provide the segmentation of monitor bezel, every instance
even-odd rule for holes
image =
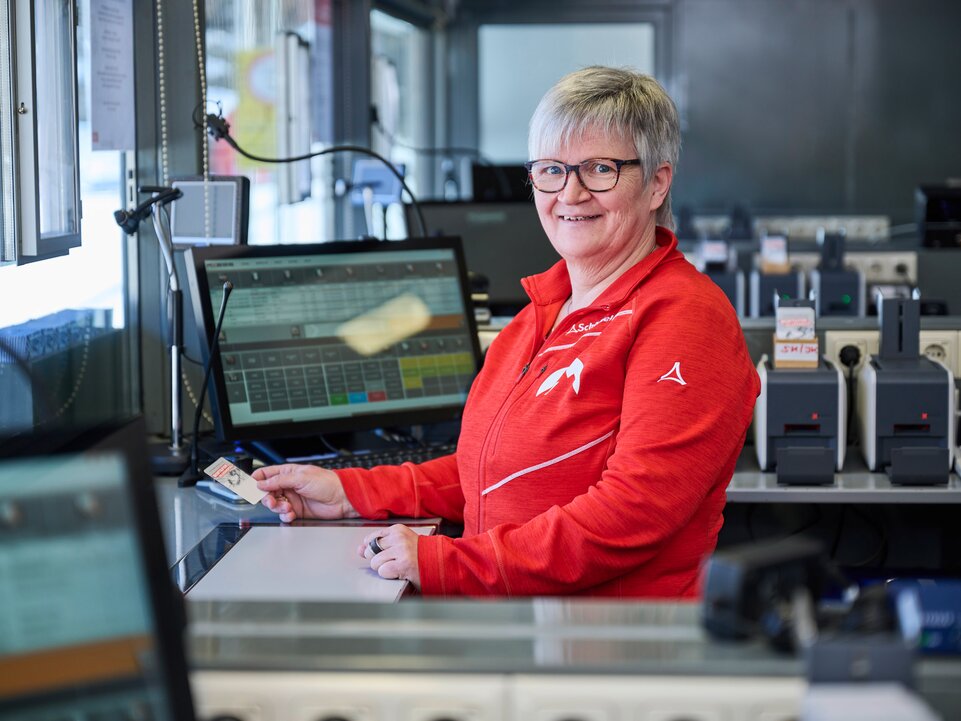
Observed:
[[[376,240],[338,241],[314,244],[264,245],[250,246],[211,246],[190,248],[186,254],[188,281],[204,363],[208,363],[211,338],[219,308],[213,308],[204,264],[210,260],[367,252],[400,252],[406,250],[452,250],[459,278],[462,299],[468,324],[468,334],[476,372],[481,368],[481,355],[462,245],[459,238],[448,236],[390,241]],[[256,441],[288,438],[293,439],[334,432],[346,432],[456,420],[461,416],[464,403],[403,411],[379,411],[347,417],[280,423],[234,425],[229,412],[223,369],[218,352],[213,361],[209,389],[211,410],[217,438],[226,441]]]
[[[195,713],[185,653],[186,613],[183,597],[170,577],[153,478],[148,462],[146,425],[142,417],[138,416],[87,426],[46,428],[0,438],[0,459],[42,457],[98,451],[117,452],[123,459],[126,469],[125,489],[128,493],[133,517],[133,531],[137,540],[150,605],[153,641],[156,645],[160,677],[165,693],[171,719],[194,721]],[[19,706],[32,701],[27,697],[9,702]],[[70,694],[74,690],[67,688],[63,693]]]
[[[170,224],[171,240],[174,246],[178,249],[210,245],[226,246],[247,244],[248,236],[250,197],[250,181],[246,176],[220,175],[209,175],[206,181],[212,184],[227,185],[233,186],[234,190],[235,205],[233,215],[235,234],[233,241],[229,243],[218,241],[210,243],[200,240],[182,241],[176,235],[178,206],[176,200],[171,204],[170,215]],[[188,184],[192,187],[198,185],[202,187],[205,181],[204,176],[191,175],[187,176],[178,176],[171,178],[171,186],[183,190],[183,185]]]

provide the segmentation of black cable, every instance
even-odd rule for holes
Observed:
[[[359,146],[350,145],[334,146],[302,155],[285,158],[269,158],[252,154],[241,148],[229,133],[229,125],[225,119],[216,115],[207,114],[208,133],[217,140],[223,139],[235,150],[243,156],[253,161],[276,164],[287,164],[325,155],[341,152],[351,152],[366,155],[382,162],[399,181],[403,190],[407,193],[416,212],[423,237],[429,236],[426,222],[421,208],[414,195],[406,183],[403,176],[389,160],[370,149]],[[196,110],[193,117],[196,127],[202,127],[202,123],[197,123]]]
[[[434,148],[426,148],[418,147],[396,140],[396,137],[387,131],[379,120],[375,119],[372,124],[386,139],[392,146],[396,146],[413,152],[418,154],[429,155],[462,155],[476,158],[480,164],[492,167],[493,163],[483,155],[479,149],[463,146],[450,146]]]
[[[334,446],[325,436],[324,434],[318,434],[319,439],[326,447],[329,450],[334,454],[341,455],[343,451]]]
[[[849,564],[855,567],[863,567],[871,564],[878,558],[878,565],[882,567],[886,560],[888,549],[888,538],[886,530],[883,523],[871,517],[867,512],[855,505],[851,505],[851,510],[861,517],[874,531],[880,538],[877,550],[868,558],[857,563]]]
[[[395,136],[388,132],[383,126],[378,118],[374,117],[371,124],[382,133],[390,144],[413,152],[418,154],[450,156],[455,155],[463,155],[475,158],[479,164],[492,170],[504,200],[511,198],[512,194],[510,182],[502,167],[495,164],[481,153],[479,149],[467,147],[451,146],[436,148],[421,148],[396,140]]]
[[[814,519],[794,530],[788,534],[788,538],[794,536],[804,533],[820,523],[822,519],[822,513],[820,505],[814,505],[813,509],[815,513]]]
[[[854,442],[853,433],[853,421],[856,409],[856,388],[853,374],[854,368],[861,360],[861,354],[859,349],[853,345],[846,345],[840,349],[838,360],[847,368],[848,404],[848,412],[845,445],[850,445]],[[869,363],[869,358],[864,361]]]

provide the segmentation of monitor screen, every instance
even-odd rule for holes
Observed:
[[[471,168],[472,188],[472,196],[475,201],[510,201],[531,202],[532,189],[529,183],[527,170],[523,164],[505,165],[498,165],[483,163],[473,163]]]
[[[36,433],[0,443],[0,718],[99,718],[190,719],[193,715],[183,655],[181,614],[176,613],[174,590],[169,578],[146,458],[145,430],[141,421],[115,428],[81,432]]]
[[[462,238],[468,270],[485,276],[489,282],[489,301],[494,315],[509,315],[515,313],[528,303],[529,299],[520,283],[521,278],[543,272],[560,260],[543,230],[533,201],[520,202],[483,203],[465,202],[420,202],[430,232],[445,235],[454,235]],[[418,228],[411,206],[405,205],[408,229]]]
[[[247,230],[249,215],[249,180],[242,176],[210,176],[206,182],[202,177],[172,179],[172,186],[182,191],[183,195],[171,204],[171,232],[173,243],[177,245],[216,244],[224,245],[243,244],[247,243]]]
[[[232,441],[301,437],[317,433],[429,422],[458,417],[479,364],[479,350],[459,240],[451,238],[400,241],[364,241],[303,245],[192,248],[187,261],[196,318],[205,338],[212,338],[226,280],[233,285],[221,330],[219,354],[213,359],[211,385],[218,436]]]

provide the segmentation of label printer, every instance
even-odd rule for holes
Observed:
[[[846,450],[847,406],[843,377],[836,364],[819,354],[815,330],[815,311],[813,301],[775,298],[773,300],[776,318],[773,364],[765,354],[757,366],[761,387],[754,418],[755,445],[760,469],[766,472],[777,471],[777,483],[791,485],[828,484],[834,483],[834,473],[842,469]]]
[[[846,445],[846,398],[843,376],[834,363],[822,357],[816,369],[774,369],[767,356],[763,356],[757,368],[761,382],[761,391],[755,406],[755,443],[760,471],[776,471],[778,483],[790,485],[830,484],[834,482],[834,473],[843,467]]]
[[[953,373],[941,364],[920,354],[920,301],[917,297],[910,299],[878,297],[880,336],[880,352],[864,363],[858,379],[858,408],[861,424],[861,448],[869,470],[886,472],[893,483],[908,485],[929,485],[946,483],[953,461],[955,383]]]

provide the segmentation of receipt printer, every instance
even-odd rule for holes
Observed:
[[[760,469],[765,472],[776,471],[778,483],[790,485],[833,484],[835,471],[840,471],[844,463],[846,422],[846,396],[842,374],[834,363],[822,357],[817,368],[791,369],[774,369],[766,354],[757,367],[762,386],[755,408],[754,421],[755,445]]]
[[[920,300],[916,297],[911,299],[878,297],[880,333],[880,353],[871,356],[861,369],[858,386],[858,410],[861,422],[861,448],[870,471],[886,471],[893,483],[908,485],[929,485],[946,483],[953,460],[955,382],[952,372],[939,363],[920,355]]]

